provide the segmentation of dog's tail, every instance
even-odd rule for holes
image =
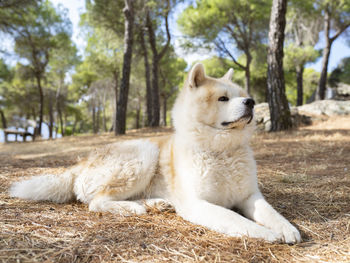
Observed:
[[[74,177],[71,171],[68,171],[60,175],[55,175],[49,174],[45,175],[35,176],[29,179],[17,182],[12,185],[10,189],[10,196],[29,200],[42,201],[50,201],[58,203],[64,203],[70,201],[74,198],[74,193],[73,189],[74,183]]]

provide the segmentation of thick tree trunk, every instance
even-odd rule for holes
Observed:
[[[323,100],[325,99],[325,95],[327,80],[327,75],[329,58],[330,54],[331,46],[329,45],[330,46],[326,46],[323,50],[322,69],[318,85],[316,92],[316,96],[315,99],[318,100]]]
[[[273,0],[270,22],[269,37],[268,62],[267,84],[268,90],[268,101],[270,110],[271,122],[271,131],[277,131],[290,129],[292,126],[291,116],[289,107],[285,92],[285,85],[283,67],[283,52],[284,32],[286,21],[285,14],[286,16],[287,0]]]
[[[150,72],[150,68],[148,60],[148,53],[146,44],[144,36],[144,30],[142,30],[140,34],[140,41],[141,47],[143,51],[144,63],[145,70],[146,88],[146,104],[147,122],[147,126],[151,126],[152,119],[152,103],[153,105],[152,98],[151,83]]]
[[[301,66],[297,66],[296,70],[296,74],[297,90],[297,106],[299,106],[303,105],[303,79],[304,65],[299,65]]]
[[[122,74],[122,78],[119,95],[117,108],[116,119],[116,126],[115,133],[116,135],[121,134],[125,134],[126,126],[126,117],[128,97],[130,77],[132,56],[133,38],[134,15],[133,4],[133,0],[125,0],[125,6],[123,10],[125,17],[125,25],[124,46],[123,69]]]
[[[327,7],[325,12],[324,19],[324,30],[326,45],[323,50],[322,65],[322,69],[318,85],[316,92],[316,96],[315,99],[318,100],[322,100],[325,98],[325,94],[327,81],[327,77],[328,65],[330,54],[332,42],[329,35],[330,33],[330,18],[329,13]]]
[[[7,127],[7,121],[4,113],[2,109],[0,109],[0,114],[2,126],[3,129],[6,129]]]
[[[41,136],[42,125],[43,119],[44,101],[44,97],[43,90],[41,84],[41,77],[40,75],[36,75],[37,87],[39,91],[40,106],[39,115],[39,120],[38,135]]]

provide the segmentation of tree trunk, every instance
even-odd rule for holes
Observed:
[[[65,130],[64,126],[63,121],[62,111],[60,107],[60,104],[59,104],[57,109],[59,120],[60,122],[61,132],[62,138],[65,134]]]
[[[152,119],[152,103],[153,105],[152,98],[151,85],[150,72],[150,68],[148,60],[148,53],[146,43],[144,37],[144,30],[141,30],[140,39],[140,44],[143,51],[144,63],[145,70],[146,88],[146,100],[147,126],[151,126]]]
[[[251,53],[246,53],[247,61],[246,60],[245,75],[245,88],[248,94],[251,94],[251,89],[250,85],[251,87],[250,80],[251,79],[250,72],[250,66],[252,58],[250,54]]]
[[[96,110],[95,105],[93,105],[92,112],[92,119],[93,133],[96,134]]]
[[[101,112],[100,107],[100,103],[98,102],[96,117],[96,133],[99,133],[100,131],[100,118]]]
[[[152,116],[151,127],[155,127],[159,126],[160,116],[159,88],[158,81],[158,73],[159,63],[162,58],[165,54],[169,46],[171,38],[169,28],[168,20],[168,16],[170,9],[170,1],[168,0],[167,3],[167,11],[165,17],[165,27],[167,35],[167,42],[160,52],[158,53],[157,49],[156,36],[150,15],[150,12],[147,12],[147,20],[146,22],[148,30],[149,36],[149,40],[151,48],[153,54],[152,61],[152,93],[151,91],[152,97]]]
[[[297,91],[297,106],[299,106],[303,105],[303,79],[304,65],[300,65],[296,67],[296,73]]]
[[[115,98],[115,108],[113,116],[113,121],[112,125],[111,130],[112,131],[116,132],[116,114],[118,102],[118,94],[119,78],[119,72],[117,69],[114,73],[115,87],[114,86]]]
[[[156,45],[156,38],[149,12],[147,14],[147,24],[149,36],[149,40],[153,56],[152,57],[152,84],[151,93],[152,105],[151,103],[152,118],[150,124],[151,127],[155,127],[159,126],[160,114],[159,92],[158,79],[158,64],[159,62],[158,57],[158,53]]]
[[[40,104],[39,119],[38,135],[41,136],[42,125],[43,119],[44,101],[43,88],[42,90],[41,81],[41,77],[40,75],[36,75],[37,86],[39,91]]]
[[[102,116],[103,122],[103,128],[104,132],[107,132],[108,131],[107,127],[107,123],[106,114],[105,105],[103,108],[103,118]]]
[[[52,95],[50,90],[49,94],[49,98],[48,96],[49,99],[48,103],[49,103],[48,107],[49,111],[49,138],[52,139],[53,137],[53,133],[54,119],[53,112]]]
[[[138,129],[140,128],[140,124],[141,108],[141,103],[138,103],[136,110],[135,123],[135,128]]]
[[[0,113],[2,125],[2,128],[5,129],[7,128],[7,121],[4,113],[2,109],[0,109]]]
[[[76,132],[76,127],[78,122],[76,116],[75,118],[72,130],[72,134],[73,136]]]
[[[325,98],[325,94],[327,81],[327,77],[328,65],[331,48],[332,42],[329,35],[330,33],[330,18],[328,10],[328,8],[326,8],[324,18],[324,30],[326,45],[323,50],[322,65],[322,69],[318,85],[316,92],[316,96],[315,99],[318,100],[322,100]]]
[[[153,56],[152,71],[152,90],[151,94],[152,98],[152,114],[151,127],[155,127],[159,126],[160,116],[160,109],[159,94],[158,77],[159,79],[158,72],[158,66],[159,60],[158,62],[157,56]]]
[[[61,93],[60,95],[61,88],[63,85],[63,80],[61,79],[65,78],[62,76],[60,80],[58,89],[56,95],[56,108],[58,115],[60,123],[61,131],[62,138],[64,136],[64,132],[63,121],[61,105],[60,98]],[[57,137],[57,134],[56,135]]]
[[[125,6],[123,10],[125,18],[124,48],[123,67],[122,74],[122,78],[119,95],[117,108],[116,119],[116,126],[115,133],[116,135],[121,134],[125,134],[126,126],[126,117],[128,97],[130,77],[132,57],[133,37],[134,15],[133,4],[133,0],[125,0]]]
[[[285,85],[283,67],[283,52],[284,32],[286,21],[285,14],[286,16],[287,0],[273,0],[273,2],[270,20],[269,38],[268,61],[268,71],[267,76],[268,98],[271,120],[271,131],[277,131],[290,129],[292,126],[291,116],[289,107],[285,92]]]
[[[167,99],[168,99],[166,95],[164,96],[163,97],[163,122],[164,126],[167,126]]]

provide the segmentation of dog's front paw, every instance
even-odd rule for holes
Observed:
[[[291,224],[287,221],[279,224],[278,225],[278,229],[277,226],[274,230],[282,236],[282,241],[285,243],[292,244],[299,243],[302,241],[301,236],[298,230]]]
[[[263,239],[267,241],[272,243],[276,242],[279,243],[281,242],[283,238],[282,235],[276,232],[265,227],[258,225],[253,226],[255,227],[251,227],[246,230],[247,236],[252,238],[256,238]]]

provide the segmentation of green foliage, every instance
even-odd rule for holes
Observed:
[[[124,30],[124,15],[123,17],[124,0],[86,0],[86,6],[87,12],[82,17],[82,22],[90,25],[94,27],[104,28],[106,30],[111,31],[117,34],[122,34]]]
[[[318,84],[318,80],[320,76],[320,73],[311,68],[307,68],[304,70],[303,77],[303,103],[305,103],[309,100],[316,89]],[[285,71],[285,77],[286,93],[288,101],[293,105],[296,105],[297,99],[296,79],[296,75],[295,71]]]
[[[184,44],[188,47],[196,49],[203,48],[211,49],[216,48],[220,55],[229,56],[233,54],[236,49],[242,52],[249,48],[254,48],[256,44],[261,43],[267,36],[267,30],[271,1],[267,0],[252,0],[248,1],[236,0],[206,0],[202,1],[197,1],[195,5],[191,5],[179,16],[178,23],[182,32],[191,39]]]
[[[3,59],[0,59],[0,83],[2,83],[2,82],[11,80],[13,76],[13,71],[12,73],[8,65],[6,64],[5,63]]]
[[[342,82],[350,85],[350,57],[345,57],[347,58],[343,58],[341,62],[339,64],[332,72],[330,75],[329,80],[330,85],[332,86],[336,86],[336,84]]]
[[[215,50],[220,58],[228,58],[234,62],[237,66],[245,71],[245,86],[248,92],[252,93],[250,77],[249,73],[254,51],[259,50],[262,44],[267,41],[270,10],[271,6],[271,0],[251,0],[247,1],[239,0],[203,0],[189,6],[179,17],[178,22],[181,30],[187,37],[183,45],[187,49],[196,51],[200,49]],[[240,55],[240,60],[235,56]],[[245,58],[241,58],[243,53]]]
[[[309,45],[305,46],[297,46],[297,45],[293,43],[284,48],[284,65],[285,69],[290,70],[295,70],[296,67],[301,66],[299,67],[304,67],[304,65],[310,62],[314,62],[321,55],[319,50],[315,50],[314,47]]]
[[[17,26],[15,37],[15,50],[18,55],[28,61],[28,63],[34,74],[43,74],[46,66],[49,60],[51,50],[58,47],[58,44],[62,43],[61,39],[65,37],[70,39],[71,31],[71,26],[70,22],[66,17],[66,10],[55,10],[51,3],[49,1],[45,1],[36,8],[28,8],[26,13],[23,16],[23,23]]]

